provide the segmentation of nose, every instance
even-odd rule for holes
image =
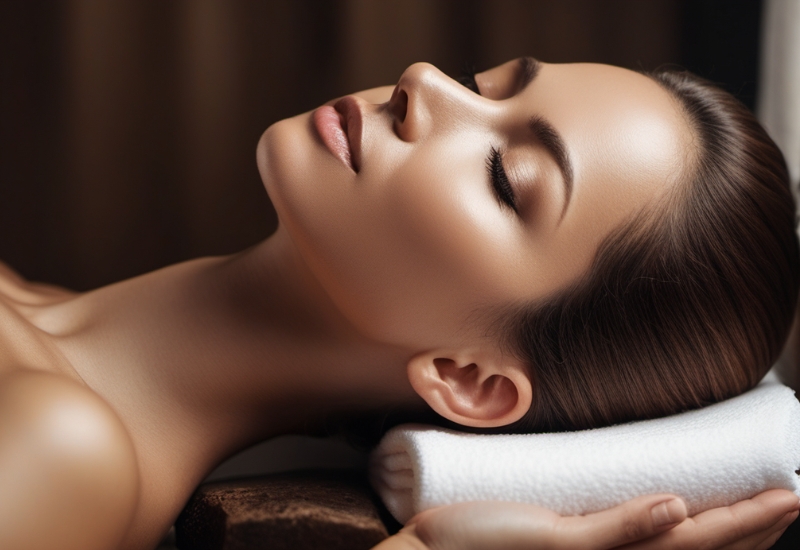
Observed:
[[[393,121],[395,132],[403,141],[412,142],[422,139],[435,129],[440,129],[455,121],[456,114],[461,110],[465,103],[471,100],[470,96],[479,97],[462,85],[453,80],[429,63],[415,63],[407,68],[401,76],[394,90],[388,105]]]

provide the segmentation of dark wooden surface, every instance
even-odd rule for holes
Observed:
[[[181,550],[303,550],[307,549],[346,550],[368,550],[388,536],[375,494],[369,489],[362,473],[337,470],[284,473],[249,479],[203,484],[192,497],[176,523],[176,545]]]

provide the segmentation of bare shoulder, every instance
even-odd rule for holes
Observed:
[[[26,548],[99,550],[116,547],[125,535],[137,506],[139,487],[139,474],[134,446],[124,426],[111,407],[88,387],[64,375],[27,369],[0,370],[0,548],[12,550]]]

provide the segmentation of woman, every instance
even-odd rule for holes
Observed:
[[[23,281],[7,270],[2,279],[3,376],[0,380],[0,548],[150,548],[159,541],[194,488],[216,464],[243,447],[272,436],[317,427],[330,413],[431,409],[447,420],[473,429],[566,429],[665,414],[731,396],[754,385],[777,355],[788,330],[798,289],[798,251],[793,225],[793,205],[779,151],[725,94],[711,90],[694,102],[681,95],[681,77],[650,77],[602,64],[549,65],[525,57],[474,76],[463,86],[425,63],[409,66],[395,86],[364,91],[268,128],[257,147],[258,167],[281,222],[275,235],[237,256],[193,260],[81,295]],[[379,548],[620,547],[767,547],[797,515],[798,498],[786,491],[769,491],[753,499],[686,519],[685,505],[667,495],[651,495],[596,515],[563,519],[543,509],[515,504],[471,503],[422,513]],[[709,179],[736,160],[741,173],[726,192],[708,187]]]

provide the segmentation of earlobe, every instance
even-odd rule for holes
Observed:
[[[512,357],[498,353],[490,355],[476,352],[466,354],[446,352],[436,350],[415,355],[408,363],[408,375],[411,385],[436,413],[458,424],[474,427],[497,427],[510,424],[522,418],[529,409],[532,401],[532,388],[526,365]]]

